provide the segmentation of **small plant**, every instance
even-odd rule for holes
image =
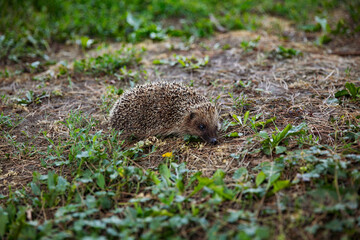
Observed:
[[[40,72],[43,70],[42,67],[42,65],[40,61],[34,61],[36,62],[32,62],[32,63],[27,65],[31,73],[35,73]]]
[[[106,53],[100,56],[93,58],[83,59],[79,61],[74,61],[74,70],[77,72],[82,72],[94,74],[113,74],[117,71],[126,66],[128,67],[139,64],[141,60],[141,54],[146,50],[144,49],[140,50],[140,51],[134,48],[128,48],[124,47],[114,53]]]
[[[177,64],[184,68],[195,69],[206,66],[209,62],[209,58],[210,57],[206,56],[203,58],[197,58],[193,56],[189,57],[174,54],[175,61],[167,60],[166,59],[162,60],[158,60],[158,59],[153,61],[153,64],[157,65],[166,64],[171,66],[175,66]]]
[[[60,64],[58,71],[59,71],[58,74],[60,76],[66,75],[69,71],[68,64],[66,61],[61,61]]]
[[[332,40],[330,36],[331,30],[330,26],[328,23],[326,18],[321,18],[317,16],[316,15],[315,20],[319,26],[320,25],[322,31],[322,35],[317,38],[316,40],[316,44],[318,45],[322,45],[328,43]]]
[[[162,28],[159,24],[151,23],[149,23],[144,19],[140,17],[135,17],[131,12],[127,12],[126,15],[126,23],[130,26],[131,30],[128,30],[132,32],[127,36],[127,39],[131,42],[138,42],[147,38],[149,38],[153,40],[159,41],[163,40],[167,38],[167,30]]]
[[[227,50],[231,49],[231,45],[229,44],[225,44],[220,48],[223,50]]]
[[[256,50],[257,47],[260,40],[260,36],[259,35],[256,39],[248,41],[242,41],[240,45],[245,51],[245,52],[249,52],[250,51]]]
[[[347,67],[345,71],[346,76],[349,77],[350,77],[351,72],[352,68],[351,67]]]
[[[265,188],[263,192],[268,194],[269,195],[273,194],[285,188],[290,186],[291,184],[289,180],[280,180],[281,174],[282,173],[284,169],[284,165],[280,162],[263,162],[253,169],[256,170],[260,170],[255,179],[255,183],[258,188],[267,180],[267,183]],[[272,189],[270,192],[268,190]]]
[[[10,153],[14,156],[20,157],[25,156],[30,156],[34,155],[37,151],[37,150],[32,141],[36,139],[38,137],[36,136],[32,136],[33,139],[31,141],[25,140],[27,141],[18,141],[17,137],[10,134],[10,133],[6,133],[1,136],[6,140],[7,143],[13,147],[13,149]],[[25,131],[21,131],[22,135],[25,135],[26,138],[29,138],[29,136]],[[14,129],[14,127],[19,124],[17,123],[12,122],[12,126]]]
[[[291,58],[294,57],[298,56],[302,56],[302,52],[298,50],[291,48],[286,48],[282,46],[278,46],[278,47],[270,52],[269,55],[270,58],[281,59]]]
[[[132,84],[136,83],[137,82],[141,79],[142,75],[142,74],[146,74],[146,71],[140,71],[129,69],[128,70],[127,66],[123,66],[118,72],[119,73],[114,73],[115,77],[119,80],[128,82],[132,82]]]
[[[189,57],[187,57],[179,55],[174,55],[175,58],[180,65],[181,66],[185,68],[196,69],[206,66],[209,62],[209,58],[210,57],[206,56],[203,58],[197,58],[193,56]]]
[[[336,91],[335,96],[336,98],[347,97],[351,97],[353,101],[358,100],[360,100],[360,87],[357,87],[352,83],[347,82],[345,85],[345,89],[337,92]]]
[[[256,132],[257,132],[260,127],[263,130],[265,127],[266,126],[271,123],[274,123],[276,119],[276,116],[275,116],[263,121],[258,121],[259,117],[263,114],[261,113],[258,114],[250,118],[249,121],[250,124],[252,129]]]
[[[6,127],[10,128],[14,126],[13,122],[12,121],[10,116],[5,116],[3,112],[2,112],[0,116],[0,129],[4,128],[2,127]]]
[[[91,48],[95,42],[94,40],[89,38],[90,37],[84,36],[81,37],[75,40],[75,43],[83,49],[83,50]]]
[[[302,146],[304,145],[313,146],[318,144],[319,142],[319,137],[314,135],[310,134],[304,132],[304,134],[299,134],[298,143],[300,148],[304,147]]]
[[[305,123],[301,123],[301,124],[293,128],[291,124],[288,124],[281,132],[280,130],[276,128],[277,132],[278,133],[272,133],[271,135],[264,131],[260,131],[257,135],[263,139],[264,139],[261,143],[263,147],[263,152],[268,155],[272,155],[273,150],[276,150],[276,154],[279,154],[284,152],[287,150],[285,146],[280,146],[280,143],[288,138],[288,137],[296,135],[303,133],[303,129],[307,126]]]
[[[253,83],[250,81],[245,82],[240,80],[236,82],[236,87],[239,88],[246,88],[251,87],[249,86]]]
[[[5,68],[3,71],[0,71],[0,78],[7,78],[11,76],[9,75],[11,75],[9,70]]]
[[[242,110],[246,107],[250,106],[250,104],[247,100],[247,96],[243,93],[240,93],[240,95],[236,97],[234,97],[234,95],[232,93],[228,92],[229,95],[233,102],[233,106],[235,109],[239,109],[242,113]]]
[[[242,118],[234,114],[232,116],[236,121],[237,122],[232,122],[231,121],[230,126],[234,126],[239,125],[243,127],[245,127],[248,119],[249,119],[249,113],[251,112],[247,111],[244,115],[244,117]]]
[[[16,103],[20,105],[27,106],[33,103],[38,104],[40,104],[42,101],[42,99],[49,97],[49,93],[48,95],[44,90],[41,94],[36,94],[32,91],[31,90],[26,93],[26,97],[24,98],[18,98],[16,101]]]
[[[344,19],[340,19],[337,23],[335,29],[331,30],[332,34],[347,34],[351,32],[349,24],[345,23]]]
[[[244,116],[242,119],[241,117],[234,114],[232,116],[235,121],[229,122],[230,123],[225,123],[224,127],[224,131],[226,131],[228,127],[231,127],[239,125],[242,127],[245,127],[248,119],[249,117],[249,111],[247,111],[244,115]],[[243,135],[242,133],[236,132],[232,132],[228,134],[227,133],[226,137],[239,137]]]
[[[9,96],[5,94],[1,94],[3,95],[0,95],[0,103],[4,105],[8,105],[11,101]]]
[[[214,98],[211,97],[210,100],[210,102],[215,103],[213,104],[217,104],[219,100],[221,97],[220,93],[219,95]],[[191,87],[194,85],[190,85]]]
[[[238,116],[234,113],[232,116],[235,121],[225,122],[223,126],[223,130],[225,131],[230,127],[237,126],[239,125],[243,127],[248,126],[250,126],[253,131],[258,132],[258,128],[260,127],[264,130],[264,127],[270,123],[274,123],[277,117],[273,117],[264,121],[257,121],[258,118],[262,115],[261,113],[256,115],[252,117],[249,116],[250,111],[247,111],[244,115],[244,117]],[[237,137],[242,135],[241,133],[233,132],[229,134],[228,133],[227,137]]]

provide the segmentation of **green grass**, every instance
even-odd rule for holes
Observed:
[[[89,116],[78,112],[71,112],[66,119],[60,122],[68,133],[68,137],[50,138],[43,132],[48,145],[45,151],[39,152],[43,157],[41,161],[44,167],[61,167],[57,174],[50,169],[47,174],[41,174],[35,171],[27,189],[11,190],[8,196],[0,195],[3,202],[0,208],[0,236],[9,239],[78,239],[86,237],[97,238],[104,236],[108,239],[126,239],[139,238],[143,239],[184,238],[194,238],[201,236],[211,239],[219,238],[268,239],[275,234],[280,238],[283,233],[274,231],[279,221],[278,207],[284,215],[290,213],[291,229],[307,226],[304,231],[316,236],[317,232],[336,234],[340,232],[349,238],[358,236],[360,220],[357,214],[359,195],[360,174],[356,166],[360,156],[353,153],[336,153],[333,146],[317,145],[303,149],[289,150],[283,147],[279,148],[279,143],[308,136],[303,123],[296,127],[289,125],[271,136],[263,131],[257,134],[262,138],[249,138],[249,144],[253,145],[254,141],[258,141],[260,148],[252,152],[246,151],[230,155],[236,160],[244,154],[254,154],[261,150],[269,154],[276,149],[277,157],[271,162],[263,162],[252,168],[241,167],[230,175],[219,169],[208,178],[200,172],[189,170],[185,163],[178,163],[174,153],[163,154],[164,161],[156,169],[144,169],[135,164],[137,160],[157,150],[141,141],[131,148],[124,148],[115,131],[106,134],[101,131],[94,131],[99,123]],[[360,140],[359,123],[353,123],[347,127],[350,134],[343,136],[339,135],[337,141],[347,143],[350,150]],[[31,156],[37,150],[30,147],[31,143],[20,145],[8,134],[8,139],[17,150],[14,154]],[[313,187],[299,196],[290,190],[301,187],[310,180]],[[278,206],[262,206],[265,199],[272,199],[276,196]],[[313,213],[320,214],[326,221],[313,223],[313,218],[307,215]],[[242,121],[243,127],[252,129],[248,112]],[[13,126],[9,117],[1,115],[2,125]],[[109,89],[109,94],[118,93],[117,89]],[[232,211],[232,206],[243,206]]]
[[[46,59],[45,52],[55,42],[61,43],[78,40],[82,47],[87,48],[91,46],[94,38],[100,41],[107,40],[138,42],[148,38],[155,40],[163,40],[169,36],[198,37],[204,37],[212,35],[216,30],[215,24],[210,21],[209,14],[213,14],[222,26],[229,30],[238,29],[256,29],[259,25],[258,18],[265,13],[282,16],[295,21],[300,26],[314,23],[314,17],[318,15],[326,20],[330,11],[341,6],[349,13],[352,21],[356,23],[360,9],[360,5],[349,1],[342,2],[334,0],[300,1],[288,1],[274,2],[269,0],[255,1],[248,0],[244,1],[234,0],[223,2],[202,0],[198,1],[153,0],[149,1],[120,1],[110,0],[102,1],[98,0],[90,1],[65,1],[55,0],[50,2],[42,0],[36,1],[13,0],[15,1],[1,1],[0,10],[2,18],[0,22],[0,49],[1,47],[0,59],[7,59],[13,61],[19,61],[31,58],[42,58]],[[339,33],[350,25],[342,19],[337,25],[332,28]],[[359,27],[355,24],[352,29],[358,29]],[[178,24],[172,25],[167,22],[173,22]]]
[[[8,116],[4,115],[3,111],[0,116],[0,129],[7,127],[13,127],[14,125],[12,120],[10,116]]]
[[[41,99],[47,98],[49,97],[49,93],[48,95],[44,90],[41,94],[36,94],[32,91],[30,90],[27,92],[26,93],[24,98],[18,98],[16,101],[16,103],[23,106],[27,106],[34,103],[35,104],[39,104],[43,101]]]
[[[174,66],[177,65],[183,68],[190,69],[197,69],[203,67],[205,67],[209,62],[209,56],[205,56],[204,58],[198,58],[194,56],[188,57],[174,54],[174,60],[162,59],[159,60],[157,59],[153,61],[153,64],[158,65],[166,64],[170,66]]]
[[[268,57],[281,60],[281,59],[292,58],[298,56],[302,56],[302,52],[298,50],[291,48],[285,48],[282,46],[278,46],[278,47],[270,52],[269,51]]]
[[[251,51],[257,48],[259,40],[260,40],[260,37],[257,37],[256,39],[248,41],[243,41],[241,42],[241,46],[246,52]]]
[[[332,146],[322,145],[289,148],[270,162],[263,162],[254,167],[239,167],[232,175],[219,169],[210,176],[189,169],[185,163],[179,163],[176,155],[166,156],[158,167],[150,169],[142,169],[137,162],[143,157],[156,150],[141,141],[132,148],[124,148],[116,132],[106,133],[97,130],[99,123],[87,115],[79,112],[71,112],[67,118],[57,123],[64,127],[67,137],[61,136],[48,137],[46,132],[42,132],[47,141],[41,150],[32,148],[31,142],[20,142],[11,135],[2,133],[14,149],[13,154],[19,157],[31,157],[36,150],[42,157],[42,166],[50,168],[44,175],[34,171],[32,180],[24,189],[10,190],[9,196],[1,196],[0,218],[2,223],[0,230],[0,236],[6,239],[79,239],[84,237],[115,239],[129,239],[134,238],[149,239],[180,238],[187,239],[202,236],[210,239],[219,238],[262,239],[281,238],[283,233],[277,231],[279,223],[284,225],[287,237],[297,229],[315,236],[323,232],[325,236],[340,234],[350,239],[359,237],[359,218],[358,213],[360,174],[357,167],[359,160],[357,145],[360,139],[358,122],[349,123],[344,131],[335,135],[336,144]],[[306,137],[307,133],[301,129],[296,129],[297,136],[290,134],[290,126],[265,137],[249,139],[249,147],[257,144],[258,148],[247,151],[234,153],[230,155],[236,161],[247,155],[256,156],[257,152],[276,149],[280,146],[287,145],[286,141],[298,141],[301,136]],[[247,130],[253,131],[249,114],[244,114],[241,125]],[[9,116],[2,115],[1,119],[4,127],[13,127]],[[110,89],[108,94],[119,94],[120,90]],[[322,221],[313,221],[320,216]],[[268,201],[275,204],[263,204]],[[287,229],[285,222],[290,222]],[[50,170],[56,167],[57,172]],[[338,150],[346,147],[343,152]]]
[[[130,47],[130,48],[123,47],[123,48],[113,53],[106,53],[100,56],[94,58],[92,57],[80,60],[74,62],[74,72],[80,72],[94,74],[113,74],[120,70],[123,74],[127,72],[125,67],[129,67],[140,64],[141,58],[141,54],[146,50],[144,49],[140,51]]]

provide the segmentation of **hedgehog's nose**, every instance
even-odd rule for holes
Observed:
[[[211,138],[210,141],[211,144],[216,145],[218,143],[216,138]]]

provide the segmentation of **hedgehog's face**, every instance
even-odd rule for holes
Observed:
[[[200,137],[204,140],[212,144],[217,144],[217,135],[219,124],[218,113],[215,107],[210,103],[207,103],[198,105],[192,108],[185,118],[185,121],[182,127],[183,132],[188,134],[195,135]]]

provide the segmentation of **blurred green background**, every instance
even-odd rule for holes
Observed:
[[[344,1],[338,0],[273,0],[229,0],[225,1],[209,0],[122,0],[51,0],[2,0],[0,4],[1,17],[0,26],[0,59],[4,60],[17,61],[27,57],[39,57],[55,43],[63,43],[83,37],[93,38],[99,41],[107,40],[118,41],[137,42],[148,38],[156,40],[161,40],[169,36],[192,37],[205,37],[210,36],[218,29],[210,17],[211,14],[221,26],[228,30],[242,29],[253,30],[261,27],[261,17],[269,15],[283,17],[293,21],[299,30],[314,31],[324,31],[324,23],[329,32],[352,34],[360,31],[360,1],[348,0]],[[341,18],[333,20],[333,16],[336,11],[340,12]],[[316,21],[315,17],[321,20]]]

